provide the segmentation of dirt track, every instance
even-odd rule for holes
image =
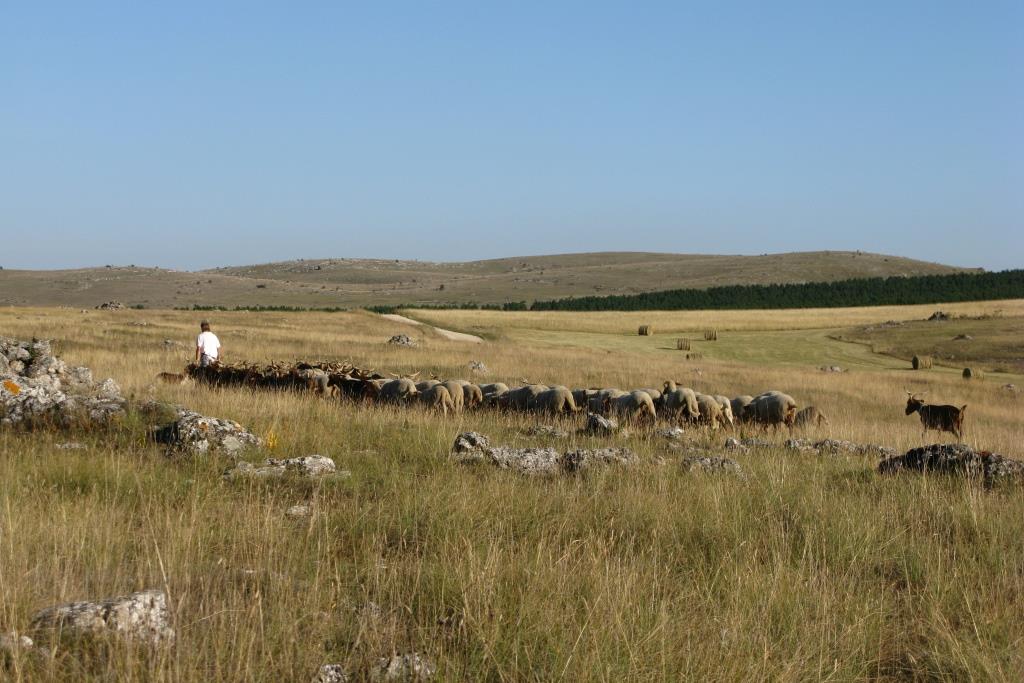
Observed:
[[[482,343],[484,340],[480,337],[475,335],[453,331],[435,327],[434,329],[444,337],[450,340],[474,343]],[[396,322],[419,326],[424,325],[423,323],[401,315],[395,314],[382,314],[381,317]]]

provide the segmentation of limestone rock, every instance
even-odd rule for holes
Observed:
[[[475,432],[464,432],[457,436],[452,448],[453,454],[480,454],[483,450],[489,446],[489,439],[485,435]]]
[[[181,453],[191,456],[219,453],[236,458],[244,449],[262,446],[262,439],[243,428],[239,423],[226,419],[204,416],[180,406],[173,406],[177,417],[173,422],[153,430],[151,434],[153,440],[167,446],[169,453]]]
[[[387,343],[393,345],[405,347],[417,347],[417,342],[407,335],[403,334],[398,335],[395,335],[390,338]]]
[[[527,430],[526,434],[530,436],[541,437],[560,438],[564,438],[569,435],[566,431],[550,425],[535,425]]]
[[[617,431],[619,426],[617,421],[611,418],[607,418],[601,415],[593,413],[588,413],[586,423],[584,430],[587,433],[597,435],[606,435],[611,434]]]
[[[173,641],[175,633],[170,625],[165,593],[158,590],[148,590],[124,596],[110,598],[96,602],[76,602],[55,606],[36,613],[31,620],[32,628],[36,630],[50,629],[88,634],[100,634],[104,632],[111,632],[133,639],[156,645]]]
[[[427,659],[418,653],[414,652],[379,659],[376,665],[369,672],[371,681],[424,681],[433,677],[436,672],[435,666]]]
[[[0,424],[30,423],[40,421],[61,426],[68,426],[83,418],[92,423],[105,423],[123,414],[126,403],[118,386],[111,379],[97,386],[87,368],[68,368],[62,360],[54,356],[50,343],[44,340],[24,341],[0,337],[0,357],[5,359],[0,368]]]
[[[745,474],[742,470],[741,466],[734,460],[727,458],[709,455],[692,455],[683,459],[681,464],[684,471],[689,472],[700,472],[712,474],[731,474],[742,478],[746,478]]]
[[[665,428],[657,431],[658,435],[671,441],[676,441],[682,439],[685,433],[681,427],[675,426],[676,427]]]
[[[346,683],[352,679],[350,675],[344,667],[340,664],[326,664],[321,666],[318,672],[313,678],[311,683]]]
[[[346,470],[337,470],[334,461],[330,458],[318,455],[286,459],[267,459],[263,466],[258,467],[248,462],[240,461],[226,471],[223,475],[225,479],[234,479],[244,477],[267,478],[283,477],[288,474],[314,479],[329,476],[344,478],[351,476],[350,472]]]
[[[297,504],[288,508],[285,513],[286,516],[293,519],[299,519],[309,517],[312,513],[312,507],[308,504]]]
[[[883,460],[878,467],[879,474],[889,474],[905,471],[911,471],[926,474],[956,474],[983,479],[987,485],[1002,481],[1024,482],[1024,462],[986,451],[977,452],[965,444],[934,444],[929,446],[912,449],[901,455]]]
[[[610,464],[631,465],[636,463],[638,459],[636,455],[630,448],[601,448],[599,449],[577,449],[566,452],[563,457],[562,465],[567,472],[577,472],[597,466]]]
[[[561,467],[561,454],[553,448],[524,448],[494,447],[486,450],[485,457],[493,464],[502,469],[511,469],[527,475],[547,475],[557,473]]]

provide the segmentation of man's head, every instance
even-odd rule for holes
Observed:
[[[210,331],[210,324],[208,321],[204,320],[200,323],[201,331],[204,331],[202,332]]]

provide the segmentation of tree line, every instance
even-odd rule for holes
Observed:
[[[743,285],[720,286],[703,289],[678,289],[627,295],[594,296],[535,301],[529,308],[535,311],[611,311],[817,308],[917,304],[1024,298],[1024,269],[995,272],[865,278],[795,284]]]

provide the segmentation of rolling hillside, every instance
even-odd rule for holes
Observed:
[[[626,294],[675,288],[699,288],[731,284],[793,283],[895,275],[944,274],[966,269],[898,257],[866,253],[828,251],[749,256],[664,254],[632,252],[567,254],[446,263],[373,259],[316,259],[219,268],[196,272],[126,266],[47,271],[0,270],[0,305],[61,305],[90,308],[109,300],[155,309],[196,305],[241,306],[355,307],[378,304],[495,303],[574,296]]]

